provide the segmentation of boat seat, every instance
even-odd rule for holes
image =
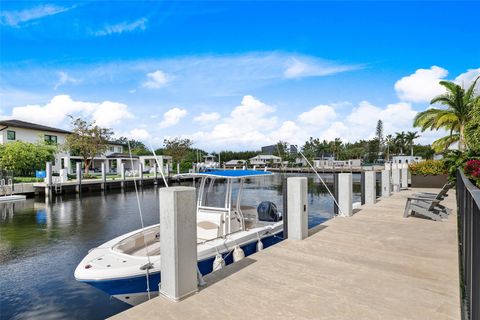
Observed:
[[[198,210],[197,219],[197,239],[201,241],[209,240],[214,239],[221,236],[221,227],[223,219],[224,213],[216,211],[211,211],[204,209],[200,209],[202,210]]]

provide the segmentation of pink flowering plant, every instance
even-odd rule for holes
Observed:
[[[465,165],[464,167],[464,171],[467,176],[472,180],[473,180],[476,185],[480,187],[480,160],[468,160]]]

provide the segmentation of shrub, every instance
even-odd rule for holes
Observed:
[[[83,174],[82,178],[85,179],[98,179],[99,177],[95,175],[89,174]]]
[[[468,177],[478,186],[480,187],[480,160],[468,160],[465,165],[464,167],[464,171],[467,176]]]
[[[447,174],[447,169],[443,161],[437,160],[425,160],[425,161],[412,164],[411,163],[409,167],[412,175],[436,175]]]

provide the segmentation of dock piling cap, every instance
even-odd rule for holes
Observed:
[[[229,179],[238,178],[254,177],[263,176],[268,176],[274,174],[271,172],[260,171],[252,170],[217,170],[213,171],[205,172],[194,174],[197,176],[206,176],[218,178],[231,178]]]

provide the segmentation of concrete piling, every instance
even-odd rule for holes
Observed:
[[[346,216],[352,216],[353,212],[353,207],[352,196],[353,192],[352,179],[352,173],[339,173],[337,176],[338,192],[337,197],[337,201],[340,208],[340,213]]]
[[[196,228],[197,224],[196,219],[196,189],[191,187],[180,187],[161,188],[159,196],[160,200],[160,249],[162,254],[161,265],[162,274],[161,272],[160,294],[169,299],[174,301],[178,301],[198,291],[197,276],[197,233]]]
[[[82,163],[80,162],[76,162],[76,178],[77,184],[76,189],[77,193],[79,193],[81,192],[82,176]]]
[[[52,185],[52,163],[50,162],[46,162],[46,174],[45,183],[46,181],[45,194],[47,198],[50,194],[51,189]]]
[[[395,168],[393,169],[392,170],[392,178],[393,190],[394,192],[398,192],[400,189],[400,170],[401,169]]]
[[[374,204],[376,201],[376,172],[374,171],[367,171],[366,170],[364,180],[365,178],[365,203],[368,204]]]
[[[407,167],[403,167],[401,170],[401,188],[404,189],[408,189],[408,169]]]
[[[381,183],[382,189],[381,196],[384,197],[389,197],[391,194],[391,185],[390,174],[391,170],[382,170],[381,175]]]
[[[106,189],[106,166],[104,162],[102,162],[101,165],[101,174],[102,180],[101,189],[104,190]]]
[[[302,240],[308,237],[308,214],[307,191],[307,177],[293,177],[287,179],[287,201],[288,239]]]
[[[125,164],[122,162],[120,166],[121,180],[121,187],[124,188],[125,188],[126,184],[125,180],[126,174]]]

